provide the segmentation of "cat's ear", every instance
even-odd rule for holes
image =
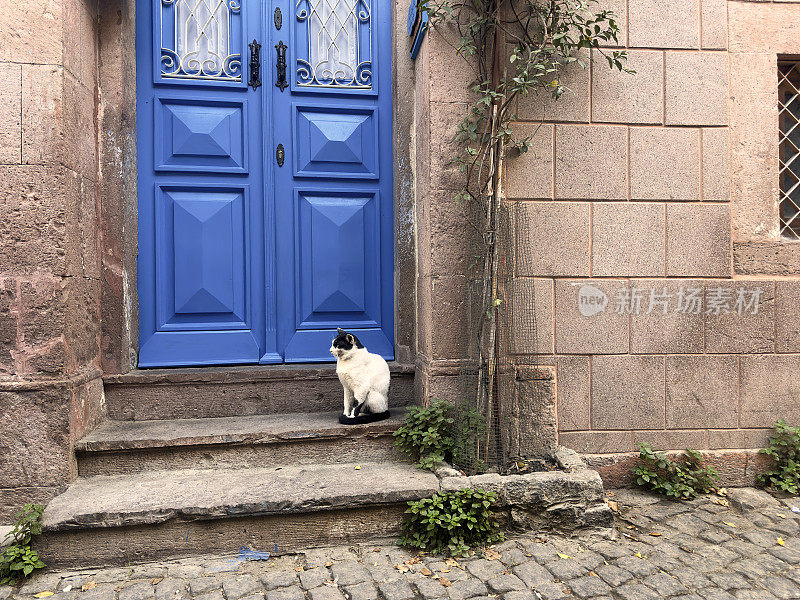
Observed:
[[[344,329],[339,328],[337,328],[337,334],[340,335],[347,333],[343,330]]]
[[[352,345],[354,345],[355,341],[353,335],[349,334],[347,334],[346,337],[347,342]]]

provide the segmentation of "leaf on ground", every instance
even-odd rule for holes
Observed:
[[[94,581],[90,581],[81,587],[83,592],[96,588],[98,582]]]
[[[785,519],[788,517],[785,514],[777,513],[777,516],[780,518]]]
[[[448,587],[453,584],[452,583],[452,582],[446,578],[440,576],[439,581],[443,587]]]
[[[783,546],[785,546],[785,543],[782,537],[778,537],[776,541],[778,545]]]
[[[334,564],[333,563],[332,561],[327,561],[329,562],[325,563],[325,567],[330,567]]]
[[[394,566],[395,569],[402,573],[408,572],[410,569],[406,566],[402,564],[398,564]]]
[[[303,566],[299,566],[295,568],[296,573],[297,572],[303,572],[304,570]]]
[[[33,595],[34,598],[46,598],[54,595],[54,592],[50,591],[44,591]]]
[[[484,553],[486,559],[491,560],[498,560],[501,558],[501,554],[497,551],[495,549],[489,548]]]
[[[641,559],[645,559],[646,557],[641,554],[641,552],[636,552],[635,556]]]
[[[655,537],[659,537],[663,535],[659,532],[650,532],[649,535]]]
[[[432,572],[428,569],[426,568],[422,568],[420,571],[421,574],[425,576],[431,576],[432,574]]]
[[[573,559],[575,558],[567,554],[561,553],[556,554],[562,559]]]
[[[606,499],[606,503],[613,512],[619,512],[619,509],[618,502],[616,501]]]
[[[151,584],[155,586],[156,585],[161,582],[164,578],[163,577],[159,577],[151,580]]]
[[[381,549],[377,547],[372,549],[373,552],[380,552],[381,550]]]
[[[355,470],[361,470],[361,465],[357,465],[353,468],[355,468]]]
[[[736,528],[737,526],[735,523],[723,521],[723,524],[728,525],[728,526]]]
[[[591,571],[589,573],[590,576],[599,577],[595,572]]]
[[[454,566],[458,566],[459,563],[454,559],[452,558],[447,558],[445,562],[446,562],[447,565],[452,567]]]
[[[728,506],[730,505],[729,501],[725,498],[720,496],[710,496],[709,499],[712,503],[723,506]]]

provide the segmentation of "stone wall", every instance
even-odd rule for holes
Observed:
[[[800,3],[709,0],[604,0],[602,6],[615,10],[634,75],[612,71],[599,59],[586,71],[576,68],[564,81],[573,91],[556,104],[541,96],[519,99],[517,132],[533,137],[534,150],[507,163],[508,199],[516,201],[518,236],[530,254],[518,275],[536,281],[536,340],[531,340],[540,363],[556,367],[558,443],[578,450],[617,484],[624,481],[630,456],[637,443],[647,442],[664,449],[697,448],[738,464],[729,482],[751,482],[758,462],[748,450],[763,447],[772,422],[781,417],[800,424],[800,262],[800,244],[782,241],[778,233],[778,181],[777,56],[800,54]],[[699,311],[679,309],[698,297],[704,303]],[[607,302],[604,310],[592,309],[591,302]]]
[[[35,0],[27,3],[3,2],[0,12],[0,233],[0,455],[0,519],[27,501],[46,501],[76,475],[71,443],[98,420],[102,401],[102,385],[99,379],[99,273],[97,216],[99,207],[97,86],[97,3],[93,0]]]

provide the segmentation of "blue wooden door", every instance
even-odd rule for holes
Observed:
[[[273,7],[286,16],[280,29],[272,22],[270,48],[277,56],[272,81],[274,146],[282,145],[285,158],[283,165],[275,158],[275,206],[278,226],[276,252],[278,303],[278,339],[286,362],[313,362],[330,360],[328,348],[338,326],[356,333],[369,350],[393,359],[392,129],[390,47],[390,3],[385,0],[273,0]],[[286,84],[277,55],[286,45]]]
[[[270,38],[287,39],[286,63],[292,66],[303,22],[302,9],[261,0],[146,0],[137,4],[137,138],[138,146],[140,367],[331,360],[327,350],[336,326],[362,330],[367,342],[388,357],[392,355],[391,113],[389,109],[388,4],[383,42],[379,43],[375,8],[359,4],[357,36],[368,35],[369,57],[360,68],[360,77],[375,81],[344,90],[330,86],[305,92],[290,66],[291,89],[275,87],[277,53]],[[250,41],[262,41],[260,87],[250,64]],[[380,60],[388,76],[373,78],[367,65]],[[345,18],[344,9],[333,7],[334,19]],[[283,145],[283,167],[277,159],[278,143]],[[292,18],[276,19],[275,8]],[[361,50],[352,41],[348,56]],[[351,241],[343,251],[339,246],[344,237]],[[312,31],[319,34],[318,19]]]

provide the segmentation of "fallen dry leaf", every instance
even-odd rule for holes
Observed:
[[[663,535],[662,534],[658,532],[650,532],[649,535],[654,537],[658,537]]]
[[[381,550],[380,548],[376,547],[377,548],[373,548],[373,552],[380,552]]]
[[[556,554],[562,559],[573,559],[575,558],[567,554],[561,553]]]
[[[44,598],[49,597],[54,595],[54,592],[50,591],[45,591],[33,595],[34,598]]]
[[[447,565],[452,567],[454,566],[458,566],[458,562],[455,559],[451,558],[447,558],[445,562],[446,562]]]
[[[736,523],[728,522],[723,521],[723,524],[727,525],[731,527],[737,527]]]
[[[82,586],[82,591],[87,591],[96,588],[97,584],[97,582],[92,580],[92,581],[87,582],[86,584]]]
[[[445,569],[441,569],[440,572],[443,573],[447,573],[451,572],[452,569],[451,568],[447,568]]]
[[[709,500],[713,503],[723,506],[728,506],[730,505],[729,501],[725,498],[718,496],[710,496]]]
[[[785,544],[784,540],[780,537],[778,537],[776,541],[778,545],[783,546],[785,546]]]
[[[333,562],[332,561],[328,561],[325,565],[327,567],[329,567],[333,565]]]
[[[591,571],[590,570],[589,575],[592,576],[599,577],[595,572]]]
[[[452,583],[452,582],[446,578],[440,576],[439,581],[444,587],[448,587],[453,584]]]
[[[151,583],[152,585],[156,585],[161,582],[164,578],[163,577],[159,577],[151,580]]]
[[[402,573],[408,572],[410,569],[406,566],[402,564],[398,564],[394,566],[395,569]]]
[[[422,568],[420,571],[421,574],[425,576],[431,576],[432,574],[432,572],[428,569],[426,568]]]
[[[494,549],[490,548],[486,550],[484,554],[486,559],[491,560],[498,560],[501,558],[501,554],[497,551]]]
[[[612,511],[617,512],[619,512],[618,502],[616,501],[606,499],[606,503]]]
[[[303,572],[304,570],[303,566],[298,566],[300,567],[296,567],[295,570],[297,572]]]

